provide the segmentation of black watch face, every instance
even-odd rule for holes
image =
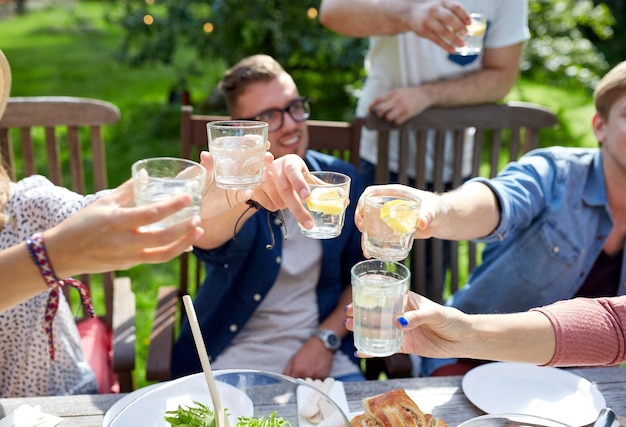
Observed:
[[[327,339],[328,341],[329,346],[334,349],[334,348],[338,348],[340,344],[339,339],[336,335],[332,334],[330,334]]]

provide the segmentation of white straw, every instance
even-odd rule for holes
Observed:
[[[224,418],[224,412],[213,375],[209,359],[198,322],[192,300],[189,295],[183,295],[183,302],[191,328],[196,347],[205,376],[206,381],[208,386],[213,404],[217,427],[230,427],[230,420]]]

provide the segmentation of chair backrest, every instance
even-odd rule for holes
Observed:
[[[82,194],[107,188],[107,177],[104,142],[102,136],[102,125],[115,123],[120,117],[119,109],[112,104],[99,100],[56,96],[52,97],[18,97],[10,98],[5,113],[0,121],[0,150],[3,165],[11,178],[15,181],[29,175],[40,174],[47,176],[54,184],[67,187],[76,192]],[[109,291],[112,284],[112,274],[104,274],[105,291]],[[89,145],[80,140],[86,135],[81,129],[85,127],[88,133]],[[89,287],[90,277],[86,276],[81,278]],[[107,318],[107,324],[111,325],[111,319]],[[107,317],[111,307],[107,306]],[[110,304],[111,300],[107,299],[106,303]]]
[[[105,149],[102,132],[103,125],[116,123],[120,118],[120,110],[111,103],[93,99],[53,96],[39,97],[10,97],[5,113],[0,120],[0,152],[2,164],[14,181],[33,174],[45,175],[55,184],[68,188],[77,193],[86,194],[108,188]],[[113,271],[101,275],[104,292],[105,313],[101,317],[112,331],[118,325],[128,323],[125,328],[129,335],[124,338],[129,352],[114,350],[115,357],[125,358],[120,354],[129,354],[128,359],[113,361],[124,365],[130,372],[134,367],[134,339],[129,340],[134,333],[134,300],[128,279],[115,279]],[[120,378],[120,388],[125,391],[132,389],[132,377]],[[81,275],[80,279],[88,288],[96,275]],[[122,295],[113,295],[120,290],[122,285],[128,292],[126,300],[121,300]],[[69,289],[63,288],[69,298]],[[114,304],[116,310],[114,319]]]
[[[410,178],[407,173],[410,154],[409,143],[414,140],[416,144],[415,156],[416,174],[414,184],[417,188],[426,189],[429,183],[431,191],[442,192],[457,187],[468,177],[483,176],[494,177],[504,164],[537,147],[540,129],[553,127],[557,122],[556,116],[546,108],[533,104],[518,102],[510,102],[503,104],[486,104],[449,108],[431,108],[400,125],[382,119],[373,114],[358,119],[357,123],[377,132],[378,144],[378,155],[375,179],[377,183],[390,183],[389,157],[392,146],[389,141],[392,130],[398,133],[397,156],[399,163],[396,183],[409,184]],[[430,241],[419,240],[415,242],[411,259],[412,289],[438,302],[443,301],[446,276],[446,262],[450,277],[450,293],[458,289],[460,277],[459,255],[461,247],[467,262],[466,276],[476,265],[478,256],[477,245],[472,242],[450,242],[445,245],[440,239],[430,239]],[[475,128],[474,147],[471,156],[471,171],[468,176],[462,173],[464,139],[467,128]],[[453,145],[451,156],[453,168],[451,180],[444,177],[444,140],[450,137]],[[429,140],[434,142],[431,177],[425,176],[427,145]],[[432,246],[427,269],[427,244]],[[444,257],[444,246],[449,246],[448,256]],[[431,271],[428,279],[426,271]]]

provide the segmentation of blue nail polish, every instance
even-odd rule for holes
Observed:
[[[346,313],[348,309],[348,305],[345,305],[344,308],[344,313]]]
[[[408,321],[405,317],[402,316],[397,318],[398,321],[401,326],[404,327],[408,326],[409,322]]]

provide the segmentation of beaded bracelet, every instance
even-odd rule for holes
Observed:
[[[57,277],[50,261],[45,247],[42,233],[36,233],[31,237],[26,239],[26,245],[32,260],[37,265],[44,280],[51,289],[48,297],[44,320],[45,322],[45,329],[48,339],[49,354],[51,360],[55,360],[55,354],[53,336],[53,321],[58,308],[60,297],[61,287],[68,285],[77,289],[79,293],[81,302],[87,314],[91,317],[95,317],[94,311],[87,287],[81,282],[73,278],[69,278],[62,280]]]

